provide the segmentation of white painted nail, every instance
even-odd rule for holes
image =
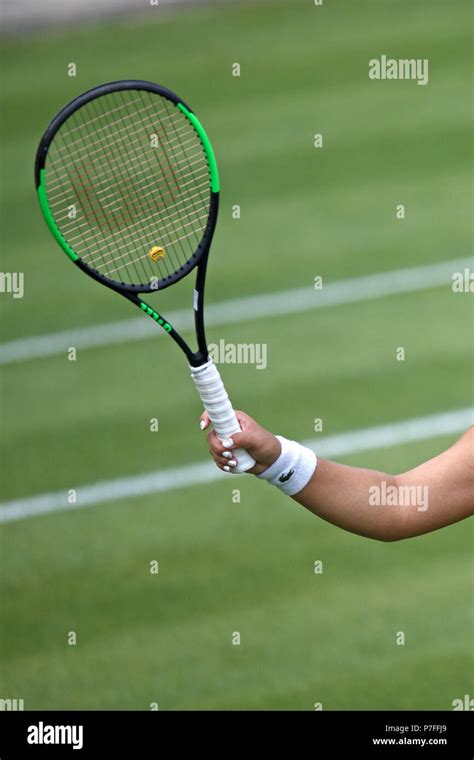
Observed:
[[[206,426],[206,424],[204,420],[201,420],[200,423],[200,429],[203,430]]]
[[[230,437],[229,439],[225,439],[221,441],[222,445],[226,448],[229,448],[233,446],[234,444],[233,440]]]
[[[232,457],[232,453],[228,451],[224,451],[222,454],[223,457],[227,459],[231,459]]]
[[[230,467],[235,467],[237,464],[236,460],[232,460],[228,462]]]
[[[224,466],[223,469],[226,472],[230,472],[230,467],[228,466]]]

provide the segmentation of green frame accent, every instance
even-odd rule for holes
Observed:
[[[72,249],[64,239],[56,225],[49,207],[46,193],[45,180],[45,170],[41,168],[40,175],[40,183],[37,190],[40,207],[46,222],[52,234],[61,247],[69,257],[74,262],[80,258]]]
[[[220,189],[217,164],[214,152],[210,141],[202,125],[196,115],[188,110],[182,103],[178,103],[177,106],[189,120],[197,132],[203,144],[207,159],[208,159],[212,191],[218,193]]]
[[[172,326],[155,310],[143,301],[140,301],[139,304],[141,309],[146,313],[160,325],[168,333],[172,331]]]

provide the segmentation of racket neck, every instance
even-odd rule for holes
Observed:
[[[208,361],[208,353],[204,321],[204,302],[205,282],[209,252],[217,220],[219,204],[219,192],[212,192],[211,197],[210,213],[206,238],[206,249],[197,267],[197,270],[194,295],[194,311],[195,327],[198,350],[193,356],[193,360],[190,362],[192,366],[200,366]]]
[[[193,366],[199,366],[207,360],[208,354],[204,321],[204,297],[205,283],[208,255],[206,254],[201,261],[198,266],[196,277],[194,296],[194,313],[195,327],[198,350],[195,355],[196,361],[191,362]]]

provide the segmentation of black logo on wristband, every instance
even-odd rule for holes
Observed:
[[[282,483],[286,482],[291,478],[295,471],[292,469],[285,475],[281,475],[278,480]]]

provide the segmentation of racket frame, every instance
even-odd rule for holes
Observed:
[[[219,204],[219,184],[216,161],[211,144],[203,127],[190,107],[174,92],[163,86],[143,80],[120,80],[95,87],[81,94],[66,105],[51,121],[42,138],[36,155],[35,166],[35,180],[40,206],[47,225],[61,247],[76,266],[98,282],[119,293],[137,306],[167,332],[185,353],[191,366],[195,367],[200,366],[208,360],[208,354],[204,323],[204,291],[207,262],[217,220]],[[170,100],[188,119],[198,134],[209,165],[210,181],[210,192],[208,220],[200,243],[188,261],[176,271],[152,285],[144,284],[135,285],[112,280],[92,267],[71,248],[57,227],[48,204],[45,176],[45,166],[49,148],[56,134],[68,118],[84,105],[102,96],[124,90],[142,90],[155,93]],[[196,336],[198,349],[194,351],[165,317],[139,297],[141,293],[154,293],[159,292],[184,278],[196,267],[194,306]]]

